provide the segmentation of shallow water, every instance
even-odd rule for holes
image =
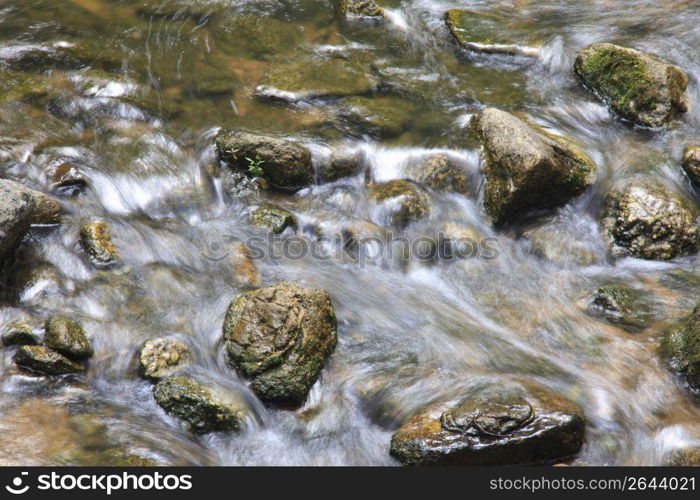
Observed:
[[[618,119],[577,81],[571,71],[576,51],[595,41],[609,41],[657,53],[688,71],[690,103],[700,102],[699,5],[692,0],[604,1],[389,1],[389,23],[379,24],[339,21],[330,1],[134,0],[0,0],[0,167],[2,176],[48,192],[47,167],[66,160],[79,167],[89,186],[80,193],[59,193],[68,214],[60,226],[35,228],[21,251],[19,265],[34,272],[32,278],[8,286],[0,317],[7,324],[21,309],[43,316],[59,311],[80,316],[97,350],[86,378],[57,381],[20,374],[12,364],[13,349],[0,350],[0,464],[106,464],[145,460],[166,464],[281,465],[394,465],[388,451],[391,434],[405,418],[432,401],[451,396],[487,380],[535,380],[580,404],[588,419],[586,442],[574,465],[661,465],[674,448],[700,442],[700,407],[682,382],[668,370],[656,351],[663,327],[692,307],[700,290],[697,256],[662,263],[627,259],[611,262],[598,220],[603,198],[612,184],[642,173],[700,202],[678,166],[683,147],[700,137],[700,112],[695,105],[665,130],[642,130]],[[407,237],[432,235],[447,222],[494,240],[498,258],[437,263],[305,258],[257,259],[261,284],[290,280],[329,290],[339,322],[339,344],[305,405],[295,412],[264,407],[224,361],[220,343],[223,318],[230,299],[250,287],[233,262],[236,242],[265,235],[248,223],[249,208],[268,198],[294,212],[301,222],[297,236],[311,244],[320,234],[333,238],[349,230],[374,234],[384,215],[368,203],[364,175],[313,186],[290,197],[242,188],[216,162],[211,140],[220,126],[293,137],[310,147],[319,166],[334,149],[362,150],[373,180],[398,178],[407,164],[432,151],[448,152],[469,173],[470,195],[432,194],[430,218],[408,226]],[[478,147],[467,131],[470,115],[486,105],[524,113],[539,124],[576,139],[599,165],[596,186],[565,206],[517,228],[495,232],[482,210]],[[246,396],[254,415],[243,433],[194,436],[154,404],[150,384],[134,376],[133,355],[145,339],[170,334],[179,336],[194,349],[194,373]],[[392,96],[391,108],[405,112],[399,128],[378,126],[340,98],[285,94],[283,99],[265,99],[258,84],[275,57],[292,58],[298,51],[339,53],[372,61],[378,83],[373,93]],[[469,55],[456,50],[441,19],[445,10],[456,7],[501,11],[543,41],[540,59]],[[597,287],[612,280],[645,290],[653,297],[653,319],[643,331],[633,334],[585,312],[588,299]],[[99,271],[86,260],[78,244],[79,225],[97,216],[111,223],[122,265]],[[559,248],[553,261],[538,254],[524,233],[538,230]],[[251,35],[236,23],[250,17],[261,21]]]

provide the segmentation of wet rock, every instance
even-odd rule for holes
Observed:
[[[26,234],[33,220],[35,208],[35,199],[29,192],[20,185],[11,181],[0,180],[0,262],[6,261],[14,252]]]
[[[62,206],[58,200],[50,196],[40,192],[34,192],[33,194],[35,198],[35,208],[33,220],[33,224],[53,225],[61,223],[61,219],[63,212]]]
[[[277,58],[273,60],[268,70],[260,81],[256,91],[259,96],[290,101],[295,101],[312,98],[329,97],[338,97],[369,94],[378,86],[378,79],[372,74],[369,64],[363,60],[339,53],[326,54],[308,53],[303,53],[293,58],[285,57]]]
[[[307,186],[313,182],[313,167],[311,161],[311,153],[306,147],[294,142],[276,138],[258,135],[246,132],[222,129],[215,139],[215,143],[219,159],[232,168],[256,177],[262,177],[275,189],[286,191],[294,191]]]
[[[669,359],[671,368],[684,376],[691,389],[696,392],[700,391],[700,304],[698,304],[688,317],[682,321],[670,327],[665,331],[662,343],[662,353]]]
[[[223,52],[233,56],[253,58],[259,60],[267,60],[276,55],[287,53],[296,49],[304,43],[304,34],[300,26],[293,23],[281,21],[267,16],[245,16],[236,18],[230,23],[225,24],[217,33],[216,42]]]
[[[93,263],[99,266],[105,266],[115,264],[118,260],[118,256],[116,248],[112,241],[112,234],[106,221],[94,221],[82,225],[80,229],[80,240],[83,248],[90,258]]]
[[[50,166],[46,172],[50,188],[55,191],[74,190],[79,190],[87,185],[87,181],[77,167],[67,161]]]
[[[466,172],[459,166],[454,163],[447,155],[441,154],[434,154],[408,167],[407,172],[408,178],[413,181],[426,186],[436,191],[445,192],[455,192],[465,194],[468,192],[468,182]]]
[[[173,376],[184,369],[191,361],[191,355],[188,346],[183,342],[174,338],[157,338],[146,341],[140,351],[138,357],[140,374],[144,377],[150,379],[157,380]]]
[[[593,296],[589,313],[601,316],[612,323],[619,324],[632,332],[639,331],[650,325],[654,320],[653,305],[647,293],[624,286],[609,285],[598,288]]]
[[[72,359],[79,360],[88,358],[92,356],[94,352],[90,342],[87,337],[80,323],[64,315],[55,315],[48,318],[45,325],[45,344],[50,348]]]
[[[241,242],[238,242],[233,245],[231,260],[231,264],[235,275],[236,282],[241,285],[254,286],[260,285],[261,279],[260,273],[245,244]]]
[[[656,57],[636,50],[607,43],[595,43],[578,53],[575,64],[575,71],[587,87],[601,97],[621,116],[643,126],[656,127],[666,124],[674,118],[676,114],[687,110],[687,100],[685,93],[688,82],[687,74],[683,70]]]
[[[652,260],[668,260],[679,256],[698,252],[698,227],[695,211],[688,201],[670,191],[661,184],[646,182],[627,186],[609,193],[603,220],[604,227],[613,241],[612,252],[616,257],[627,256]]]
[[[330,157],[328,163],[319,167],[319,175],[324,182],[333,182],[339,179],[356,175],[364,169],[365,156],[362,151],[333,151]]]
[[[14,360],[18,366],[37,372],[48,375],[60,375],[74,373],[80,373],[84,371],[83,366],[71,360],[59,353],[45,346],[29,346],[25,345],[20,347],[15,355]]]
[[[445,22],[451,34],[461,47],[476,52],[527,56],[534,57],[539,56],[539,50],[532,37],[509,26],[509,18],[493,13],[454,9],[448,11],[445,16]]]
[[[418,186],[411,182],[406,180],[392,180],[387,182],[372,185],[369,190],[369,198],[382,205],[380,206],[387,211],[387,217],[389,225],[400,228],[404,228],[409,224],[430,214],[430,206],[428,197]]]
[[[358,96],[345,99],[344,103],[347,108],[346,116],[351,122],[359,124],[364,132],[368,131],[380,137],[387,138],[394,138],[399,136],[411,127],[417,107],[406,100],[393,96],[376,96],[371,98]]]
[[[377,18],[383,18],[385,14],[383,9],[377,5],[375,1],[371,0],[338,0],[338,9],[340,13],[346,16],[355,16]]]
[[[290,227],[294,228],[297,224],[293,214],[281,208],[270,205],[264,205],[257,208],[251,215],[251,223],[256,226],[266,228],[275,234],[281,234],[286,229]]]
[[[564,229],[553,228],[548,225],[542,227],[526,231],[523,236],[527,239],[533,253],[546,260],[564,266],[572,265],[581,266],[588,266],[603,263],[606,251],[603,247],[595,238],[582,238],[577,231],[571,232]]]
[[[246,293],[233,300],[228,309],[223,327],[225,348],[230,364],[252,379],[251,389],[264,401],[284,406],[300,406],[305,400],[309,391],[318,378],[325,363],[337,343],[337,330],[335,314],[328,293],[324,290],[303,288],[294,283],[283,282]]]
[[[484,206],[495,224],[500,225],[512,221],[524,212],[558,206],[583,192],[593,182],[595,166],[590,158],[565,138],[549,134],[528,124],[509,113],[489,107],[476,114],[471,122],[482,145],[485,163],[484,172],[486,179]]]
[[[517,387],[486,389],[468,397],[458,404],[439,403],[428,408],[402,426],[394,435],[391,442],[391,454],[405,465],[464,465],[473,466],[529,464],[546,462],[575,455],[583,444],[585,421],[582,411],[572,402],[542,389],[531,387],[527,389]]]
[[[248,413],[248,409],[244,400],[233,394],[205,386],[191,377],[179,376],[162,380],[154,387],[154,397],[157,404],[163,408],[166,412],[183,420],[188,424],[193,432],[202,433],[217,431],[235,431],[240,430],[244,423]]]
[[[30,322],[24,319],[18,319],[10,322],[3,330],[1,338],[3,345],[7,346],[16,345],[38,345],[40,339],[36,328],[30,324]]]
[[[682,448],[673,451],[668,458],[666,465],[674,467],[700,467],[700,447],[695,447],[690,446]]]
[[[693,185],[700,188],[700,146],[690,146],[685,149],[682,161],[682,166]]]

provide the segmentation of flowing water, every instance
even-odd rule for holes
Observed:
[[[662,328],[691,308],[700,290],[697,256],[666,261],[610,260],[598,222],[602,201],[612,183],[640,174],[657,178],[672,189],[700,202],[678,166],[684,144],[700,139],[700,107],[695,106],[665,130],[638,129],[619,120],[575,79],[572,69],[576,51],[595,41],[609,41],[657,53],[688,71],[690,102],[700,103],[700,5],[692,0],[389,1],[387,23],[346,22],[338,18],[329,0],[0,0],[0,175],[47,192],[51,189],[46,170],[66,160],[79,168],[88,187],[58,194],[67,212],[60,226],[34,228],[21,250],[16,273],[0,311],[3,324],[23,310],[42,316],[59,312],[80,316],[97,350],[85,379],[55,380],[19,373],[12,362],[13,349],[0,350],[0,464],[92,464],[131,463],[254,465],[393,465],[388,449],[392,433],[402,421],[426,404],[458,393],[484,381],[534,380],[579,403],[588,418],[586,442],[574,464],[662,464],[672,449],[700,442],[700,408],[681,380],[669,372],[657,351]],[[235,260],[239,243],[265,233],[248,223],[249,208],[270,197],[299,217],[298,242],[379,229],[383,216],[368,203],[364,175],[314,185],[293,195],[274,195],[236,183],[231,173],[217,165],[212,140],[220,126],[289,137],[310,146],[317,166],[334,150],[363,151],[371,179],[396,179],[408,163],[433,151],[447,152],[469,173],[470,195],[431,194],[431,216],[408,227],[405,235],[416,239],[449,224],[492,241],[498,257],[444,262],[319,258],[265,257],[254,262],[259,276],[244,278]],[[287,410],[264,407],[225,362],[221,350],[222,321],[230,300],[259,280],[262,285],[288,280],[329,290],[339,322],[339,344],[302,409]],[[576,139],[599,165],[596,186],[564,207],[512,229],[494,231],[482,209],[478,148],[467,128],[471,114],[486,105],[524,113],[539,124]],[[134,375],[133,356],[145,339],[176,334],[193,348],[195,374],[246,396],[253,416],[243,432],[194,436],[153,402],[152,385]],[[302,51],[335,53],[370,62],[379,82],[374,92],[401,116],[386,127],[360,112],[348,113],[344,99],[297,94],[265,99],[258,84],[271,63]],[[540,59],[459,54],[443,23],[443,13],[453,7],[498,11],[544,41]],[[652,317],[641,332],[632,333],[585,312],[592,291],[613,279],[650,295]],[[122,265],[98,270],[85,259],[77,241],[80,224],[96,217],[110,222]],[[550,243],[549,259],[534,251],[532,233]],[[254,29],[241,27],[240,19],[254,19]]]

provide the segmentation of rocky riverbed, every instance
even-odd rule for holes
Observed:
[[[657,465],[700,465],[700,267],[700,111],[699,7],[693,1],[597,1],[248,0],[69,0],[0,1],[0,431],[0,465]]]

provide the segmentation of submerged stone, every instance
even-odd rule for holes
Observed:
[[[48,318],[45,325],[45,344],[50,348],[72,359],[80,360],[88,358],[92,356],[94,351],[80,323],[64,315],[55,315]]]
[[[659,183],[644,182],[613,191],[608,196],[603,220],[603,224],[612,240],[612,254],[617,257],[627,256],[651,260],[669,260],[679,256],[695,253],[698,249],[698,227],[695,211],[688,201],[670,191]]]
[[[230,364],[252,380],[251,388],[264,401],[283,406],[299,406],[305,401],[311,388],[318,378],[337,341],[337,330],[335,314],[329,295],[325,290],[303,288],[294,283],[283,282],[245,293],[232,301],[227,311],[223,329],[225,350]]]
[[[393,138],[399,136],[412,126],[417,107],[406,100],[393,96],[382,96],[368,97],[356,96],[345,99],[343,102],[347,109],[345,113],[348,119],[362,126],[362,130],[370,132],[384,138]]]
[[[601,316],[612,323],[619,324],[630,331],[635,332],[643,329],[651,324],[654,320],[653,305],[645,292],[623,286],[609,285],[598,288],[593,296],[589,311],[593,314]]]
[[[535,57],[539,55],[539,50],[535,45],[531,37],[509,26],[509,19],[504,16],[486,12],[479,12],[467,10],[454,9],[448,11],[445,16],[445,22],[450,32],[459,45],[463,48],[477,52],[528,56]]]
[[[225,24],[217,33],[216,42],[223,52],[234,56],[245,57],[261,60],[267,60],[274,56],[295,50],[304,43],[304,34],[300,26],[287,22],[282,21],[266,16],[251,16],[236,17],[231,23]]]
[[[145,342],[138,355],[139,367],[139,371],[142,376],[149,379],[157,380],[172,376],[183,370],[191,362],[191,355],[188,346],[182,341],[172,338],[156,338]]]
[[[286,191],[294,191],[310,185],[313,180],[313,169],[310,151],[302,145],[291,141],[234,130],[222,129],[217,135],[215,141],[218,158],[232,168],[243,172],[250,176],[261,177],[267,181],[275,189]]]
[[[369,189],[369,197],[380,205],[380,209],[384,209],[388,225],[404,229],[409,224],[430,214],[430,205],[428,195],[416,185],[410,181],[400,179],[371,185]]]
[[[179,376],[162,380],[154,387],[154,396],[156,403],[168,413],[185,421],[194,433],[205,433],[217,431],[238,431],[243,427],[249,411],[246,403],[241,397],[222,390],[207,387],[191,377]]]
[[[538,387],[485,388],[456,404],[439,403],[429,407],[403,425],[392,437],[390,453],[405,465],[460,465],[473,466],[534,464],[566,458],[577,454],[584,442],[585,420],[581,409],[569,400]]]
[[[662,352],[669,360],[672,369],[684,376],[691,389],[697,393],[700,389],[700,304],[698,304],[687,318],[670,327],[665,331],[662,343]]]
[[[495,225],[501,225],[514,220],[525,212],[559,206],[581,193],[592,184],[596,168],[591,159],[566,138],[553,135],[537,129],[509,113],[491,107],[477,113],[472,120],[472,124],[483,147],[483,154],[485,162],[484,173],[486,180],[484,203],[486,211],[492,218]]]
[[[356,175],[363,170],[365,162],[365,156],[363,152],[359,151],[333,151],[327,163],[319,166],[319,175],[324,182],[333,182],[339,179]]]
[[[369,64],[351,56],[342,56],[335,53],[329,54],[303,53],[295,57],[278,57],[273,60],[268,70],[260,81],[256,91],[259,96],[294,101],[312,98],[329,97],[338,97],[369,94],[377,87],[378,83],[377,79],[371,72]]]
[[[83,248],[94,264],[102,266],[111,265],[118,261],[118,256],[116,248],[112,241],[112,234],[106,221],[95,221],[82,225],[80,231],[80,240]]]
[[[410,180],[426,186],[436,191],[443,192],[454,192],[463,194],[467,194],[468,190],[468,182],[466,172],[458,165],[453,162],[448,155],[440,154],[435,154],[413,164],[408,167],[406,172]]]
[[[281,208],[270,205],[264,205],[257,208],[251,215],[251,223],[256,226],[266,228],[275,234],[281,234],[286,229],[290,227],[297,227],[296,219],[293,214]]]
[[[655,56],[633,49],[622,47],[608,43],[595,43],[578,53],[575,64],[575,72],[588,87],[607,102],[614,111],[623,117],[643,126],[656,127],[666,124],[674,118],[676,114],[687,111],[687,99],[685,93],[688,83],[688,76],[683,70],[662,60]]]
[[[26,345],[20,347],[15,355],[14,360],[18,366],[37,372],[48,375],[60,375],[74,373],[80,373],[84,371],[83,366],[73,361],[59,353],[45,346],[30,346]]]
[[[682,161],[682,166],[692,184],[696,187],[700,188],[700,146],[690,146],[685,149]]]

